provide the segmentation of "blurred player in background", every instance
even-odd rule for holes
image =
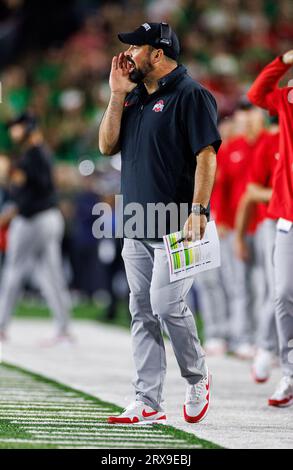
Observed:
[[[278,84],[282,76],[289,70],[293,63],[293,49],[281,56],[277,57],[274,61],[267,65],[257,78],[248,93],[249,99],[258,106],[265,108],[272,114],[279,116],[280,128],[280,143],[279,147],[280,157],[276,167],[273,182],[273,191],[268,210],[270,216],[278,219],[274,255],[276,321],[282,370],[283,376],[275,392],[269,399],[268,403],[272,406],[288,406],[293,404],[293,282],[292,277],[293,255],[293,87],[278,88]]]
[[[272,117],[268,134],[256,153],[250,169],[249,181],[245,192],[240,202],[236,216],[236,236],[235,240],[236,256],[245,262],[251,255],[245,239],[245,235],[256,206],[257,206],[260,213],[263,213],[264,220],[259,223],[257,230],[257,235],[261,242],[257,246],[263,250],[261,258],[262,264],[262,273],[265,280],[265,300],[260,309],[257,320],[257,332],[256,339],[258,348],[252,370],[254,380],[259,383],[265,382],[269,377],[277,349],[277,342],[275,320],[274,287],[275,285],[273,267],[273,249],[275,240],[276,224],[275,219],[267,217],[267,207],[272,194],[272,183],[274,172],[279,156],[279,129],[277,117]]]
[[[3,154],[4,155],[0,155],[0,213],[6,208],[9,199],[9,195],[8,191],[7,184],[10,168],[10,161],[7,155]],[[7,241],[7,226],[0,226],[0,274],[1,272],[3,263],[6,249]]]
[[[229,246],[232,246],[230,234],[232,232],[231,213],[229,206],[230,199],[227,196],[224,213],[220,213],[221,208],[219,202],[222,193],[220,185],[221,177],[221,172],[224,171],[223,165],[223,161],[227,147],[234,136],[234,119],[233,114],[222,117],[219,122],[219,130],[222,140],[222,144],[217,155],[217,169],[215,182],[211,198],[211,216],[215,220],[220,240],[222,264],[219,268],[200,273],[196,277],[195,284],[199,291],[199,310],[203,319],[204,329],[204,349],[207,355],[221,355],[226,353],[228,349],[229,337],[229,320],[231,309],[231,285],[233,285],[233,272],[231,260],[232,249],[229,250]]]
[[[6,333],[9,321],[21,292],[22,287],[27,276],[32,273],[32,267],[37,268],[39,286],[49,306],[53,313],[56,324],[56,336],[47,345],[70,340],[69,329],[69,319],[70,299],[63,275],[61,257],[61,246],[64,224],[61,214],[58,208],[52,173],[52,165],[51,156],[46,146],[35,116],[30,113],[24,113],[9,123],[8,126],[12,140],[16,146],[19,154],[12,164],[10,179],[10,197],[13,203],[0,215],[0,226],[5,227],[11,222],[9,229],[7,252],[2,275],[0,290],[0,340],[6,339]]]
[[[256,210],[253,214],[245,235],[246,243],[250,246],[251,258],[244,260],[236,259],[233,248],[235,235],[236,214],[241,199],[246,189],[249,174],[255,153],[265,138],[263,111],[253,107],[247,100],[241,99],[235,112],[234,116],[235,136],[223,147],[219,174],[217,180],[217,224],[224,229],[226,241],[223,252],[226,265],[230,267],[230,275],[226,279],[226,284],[230,300],[230,341],[229,348],[241,359],[251,359],[254,355],[254,328],[257,302],[256,293],[262,294],[262,278],[257,268],[258,264],[258,252],[256,230],[259,220],[259,215]]]

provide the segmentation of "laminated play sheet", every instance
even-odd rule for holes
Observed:
[[[210,221],[207,225],[203,239],[199,241],[193,242],[181,241],[183,237],[183,232],[181,231],[170,234],[163,237],[166,251],[167,251],[171,282],[187,277],[191,277],[203,271],[216,268],[220,266],[220,246],[216,226],[214,221]]]

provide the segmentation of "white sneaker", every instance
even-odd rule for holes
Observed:
[[[269,406],[284,407],[289,406],[293,404],[293,377],[288,376],[284,376],[280,381],[278,386],[276,390],[273,395],[269,398],[268,403]]]
[[[152,408],[141,401],[137,400],[129,405],[119,416],[110,416],[108,419],[108,424],[152,424],[156,423],[161,424],[165,424],[167,420],[166,415],[164,411],[157,411]]]
[[[186,396],[183,412],[184,410],[184,418],[186,422],[192,423],[196,423],[202,421],[206,416],[209,408],[210,402],[210,391],[211,377],[207,370],[206,376],[202,378],[199,382],[193,385],[187,385]]]
[[[240,359],[245,360],[253,359],[253,358],[255,355],[255,347],[252,345],[248,343],[241,343],[236,349],[235,347],[234,353],[236,357]]]
[[[203,348],[206,354],[210,356],[215,356],[224,355],[227,351],[227,344],[225,340],[221,338],[210,338],[204,343]]]
[[[269,351],[263,349],[259,349],[255,357],[252,367],[252,376],[255,382],[258,383],[263,383],[267,381],[269,379],[273,364],[273,354]]]

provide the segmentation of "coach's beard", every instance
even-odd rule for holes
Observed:
[[[153,69],[153,66],[151,65],[149,61],[146,61],[144,65],[140,68],[136,68],[135,64],[132,60],[128,58],[129,62],[132,64],[133,68],[130,72],[129,75],[129,79],[134,83],[138,84],[142,82],[146,77]]]
[[[138,84],[142,82],[145,77],[145,74],[141,71],[143,70],[137,69],[135,67],[135,69],[131,71],[129,75],[129,79],[134,83]]]

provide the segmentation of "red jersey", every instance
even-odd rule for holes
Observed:
[[[7,241],[8,227],[3,227],[1,228],[0,229],[0,252],[6,252],[7,245]]]
[[[273,178],[275,171],[276,167],[280,157],[279,150],[279,132],[273,134],[268,133],[263,141],[255,153],[251,168],[249,179],[250,182],[255,183],[268,188],[273,188]],[[258,204],[260,217],[264,219],[269,215],[267,213],[268,205],[269,204],[262,203]]]
[[[221,223],[230,227],[233,226],[233,220],[231,220],[231,212],[228,206],[229,200],[226,193],[227,189],[224,184],[225,180],[224,176],[225,174],[225,165],[227,160],[226,153],[229,147],[229,141],[222,144],[217,154],[217,169],[213,188],[210,201],[211,207],[211,212],[213,217],[216,222]],[[223,204],[221,204],[221,197],[226,200],[226,208],[227,209],[223,210]]]
[[[227,225],[231,228],[234,228],[236,214],[240,200],[246,190],[246,187],[249,180],[251,166],[258,148],[261,146],[267,135],[267,131],[262,131],[256,140],[252,143],[248,142],[244,136],[239,136],[230,141],[224,148],[220,156],[222,160],[220,164],[219,173],[216,182],[217,189],[216,194],[217,199],[216,206],[216,212],[215,219],[217,223]],[[256,207],[248,229],[248,233],[253,233],[259,223],[263,218],[257,206]]]
[[[279,114],[280,136],[280,143],[279,148],[280,158],[276,167],[273,180],[273,194],[268,209],[268,214],[274,218],[284,218],[293,222],[293,87],[278,88],[277,86],[282,75],[292,66],[284,64],[281,57],[279,57],[265,67],[253,84],[247,95],[251,102],[270,111],[270,114]]]

